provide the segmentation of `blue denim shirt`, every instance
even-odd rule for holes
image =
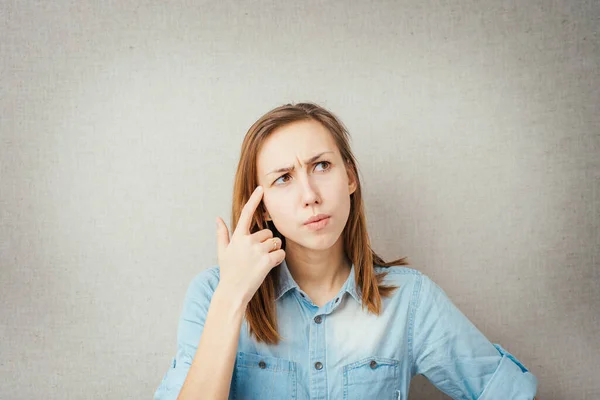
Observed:
[[[537,390],[537,380],[520,361],[498,344],[492,344],[451,301],[442,289],[423,273],[403,266],[385,267],[374,266],[376,272],[389,271],[384,283],[399,286],[390,298],[382,298],[383,312],[378,316],[363,310],[360,289],[354,283],[354,265],[348,278],[336,297],[321,307],[314,305],[306,293],[299,288],[284,261],[278,266],[281,285],[276,295],[278,330],[283,339],[277,346],[258,343],[249,335],[245,318],[242,325],[230,390],[229,399],[313,399],[396,399],[407,400],[411,378],[421,373],[440,390],[455,399],[502,400],[532,400]],[[192,281],[188,288],[178,326],[177,351],[155,394],[155,399],[176,399],[195,355],[211,299],[219,280],[219,267],[215,266],[199,273]]]

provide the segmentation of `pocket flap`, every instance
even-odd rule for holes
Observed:
[[[276,357],[257,354],[241,352],[238,352],[238,367],[257,368],[278,372],[290,372],[296,370],[296,363],[292,361]]]
[[[368,357],[360,360],[348,365],[344,366],[344,372],[367,365],[372,369],[376,369],[383,366],[396,366],[400,363],[398,360],[387,358],[374,356],[372,357]]]
[[[375,356],[372,356],[347,365],[343,367],[344,382],[348,385],[353,385],[377,382],[390,381],[396,381],[399,377],[399,360]]]

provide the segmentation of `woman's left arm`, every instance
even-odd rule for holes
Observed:
[[[420,287],[416,288],[418,293],[413,320],[414,325],[411,350],[413,365],[413,375],[422,374],[440,390],[455,399],[484,400],[534,400],[538,384],[537,379],[519,360],[498,344],[492,344],[453,303],[442,289],[425,274],[421,274],[417,283]]]

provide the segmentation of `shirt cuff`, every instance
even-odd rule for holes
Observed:
[[[496,370],[478,400],[532,400],[536,394],[538,382],[537,378],[532,374],[528,370],[519,360],[507,351],[499,344],[493,344],[502,356],[502,358]]]

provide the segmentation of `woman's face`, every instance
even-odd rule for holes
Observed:
[[[350,195],[356,190],[356,183],[348,174],[338,149],[329,131],[317,121],[307,120],[292,123],[274,130],[259,151],[257,162],[258,183],[264,187],[263,202],[276,228],[286,239],[304,247],[317,250],[327,249],[334,245],[340,236],[347,221],[350,209]],[[306,220],[319,214],[329,215],[326,225],[318,230],[314,225],[305,225]],[[273,172],[284,168],[291,168],[286,171]]]

